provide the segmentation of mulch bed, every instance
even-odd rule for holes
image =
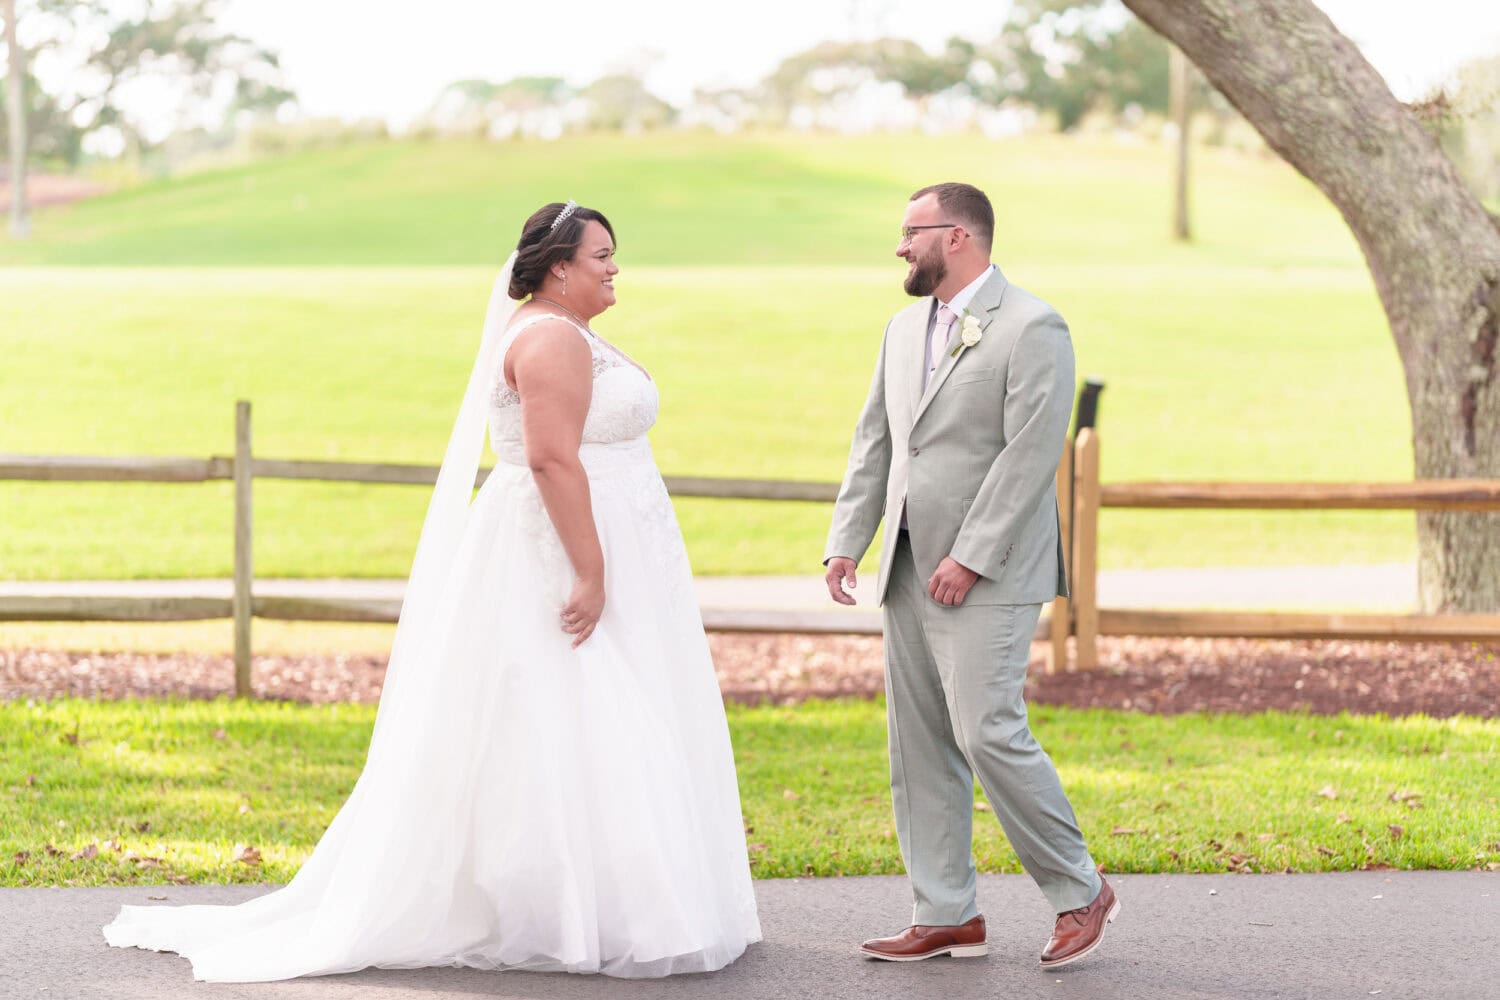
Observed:
[[[57,175],[30,173],[27,178],[27,204],[31,208],[65,204],[103,194],[110,190],[108,186],[88,179],[66,175]],[[8,177],[0,170],[0,212],[8,212],[11,198]]]
[[[1500,713],[1500,645],[1469,644],[1116,638],[1100,640],[1100,670],[1049,674],[1043,670],[1043,646],[1034,644],[1027,696],[1032,703],[1120,709],[1169,714],[1200,711],[1245,713],[1273,709],[1333,714],[1344,710],[1364,714],[1497,717]],[[880,641],[875,637],[713,634],[710,638],[724,697],[736,702],[790,704],[813,697],[873,697],[883,689]],[[0,651],[0,699],[70,696],[90,698],[167,697],[213,698],[232,692],[232,664],[229,656],[198,654],[89,653],[15,649]],[[314,702],[364,702],[378,699],[385,665],[384,657],[312,654],[255,658],[255,687],[262,698]]]

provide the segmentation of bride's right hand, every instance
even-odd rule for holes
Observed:
[[[576,649],[591,636],[602,614],[605,603],[603,580],[578,579],[561,613],[562,631],[576,636],[571,647]]]

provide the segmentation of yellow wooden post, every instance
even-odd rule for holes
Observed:
[[[1071,489],[1073,458],[1073,440],[1067,439],[1059,461],[1056,477],[1060,531],[1066,572],[1071,582],[1073,561],[1070,531],[1073,501]],[[1046,668],[1049,673],[1068,669],[1068,637],[1071,632],[1071,607],[1068,598],[1059,596],[1052,601],[1050,615],[1050,639],[1047,653]]]
[[[1097,538],[1100,501],[1099,460],[1100,446],[1096,430],[1085,428],[1078,433],[1074,451],[1074,507],[1073,536],[1074,540],[1072,589],[1075,630],[1075,663],[1078,669],[1094,669],[1099,665],[1097,642],[1099,619],[1097,596]]]
[[[235,687],[236,697],[252,697],[250,636],[252,609],[252,470],[250,402],[238,401],[236,407],[236,430],[233,468],[234,484],[234,539],[233,598]]]

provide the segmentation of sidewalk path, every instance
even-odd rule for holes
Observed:
[[[1412,564],[1309,566],[1103,570],[1098,577],[1099,604],[1111,608],[1270,610],[1322,610],[1410,612],[1416,604],[1416,570]],[[859,605],[852,609],[832,603],[821,576],[696,577],[695,582],[699,602],[710,620],[713,612],[788,611],[845,617],[862,631],[879,631],[879,612],[873,606],[876,579],[873,572],[864,575],[854,592]],[[181,580],[45,581],[0,581],[0,596],[22,595],[32,597],[80,595],[150,597],[174,596],[231,597],[231,581],[222,579],[185,579]],[[406,581],[383,579],[256,579],[254,592],[259,596],[299,596],[386,601],[400,600]]]
[[[151,895],[176,903],[234,902],[260,894],[262,886],[0,889],[0,996],[12,1000],[219,1000],[411,1000],[433,998],[752,1000],[843,1000],[847,998],[1122,1000],[1333,998],[1396,1000],[1480,1000],[1494,996],[1500,972],[1495,929],[1500,926],[1500,874],[1474,872],[1359,872],[1315,875],[1113,875],[1124,910],[1099,952],[1074,966],[1046,973],[1036,963],[1052,921],[1040,893],[1026,876],[980,876],[980,904],[988,920],[991,950],[987,958],[892,964],[863,959],[854,951],[858,940],[898,929],[909,912],[910,898],[904,877],[757,881],[764,940],[726,970],[710,975],[633,982],[595,977],[446,969],[382,971],[270,984],[205,984],[192,982],[188,964],[175,956],[107,948],[99,931],[122,903],[145,904]]]
[[[1417,601],[1416,569],[1413,564],[1352,564],[1333,566],[1298,566],[1101,570],[1098,576],[1098,599],[1101,607],[1155,609],[1205,608],[1243,610],[1324,610],[1410,612]],[[701,577],[696,579],[700,604],[705,608],[841,609],[831,603],[821,576],[764,576],[760,577]],[[874,572],[862,576],[854,594],[863,604],[872,603],[876,579]]]

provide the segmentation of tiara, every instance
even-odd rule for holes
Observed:
[[[574,213],[579,206],[577,202],[570,198],[561,211],[551,224],[549,231],[554,231],[567,219]]]

